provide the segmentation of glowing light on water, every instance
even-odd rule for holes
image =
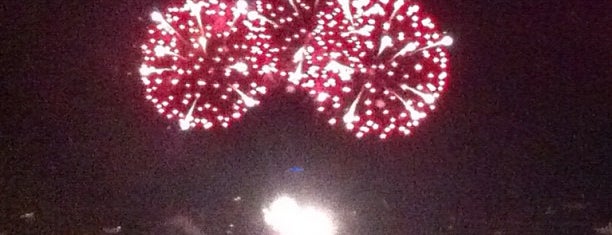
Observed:
[[[289,197],[280,197],[273,202],[269,207],[263,210],[264,216],[264,221],[275,231],[282,235],[331,235],[335,234],[335,228],[331,217],[322,211],[312,207],[299,205],[297,201]]]

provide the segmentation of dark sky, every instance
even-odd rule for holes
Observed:
[[[611,5],[610,1],[478,0],[467,1],[431,0],[422,4],[456,40],[451,49],[451,81],[437,109],[410,137],[387,140],[358,140],[342,130],[329,128],[305,95],[277,91],[228,130],[182,132],[159,115],[146,100],[137,71],[140,64],[140,45],[151,10],[164,8],[164,1],[78,1],[58,0],[26,3],[19,1],[0,2],[1,55],[0,110],[0,232],[27,228],[64,233],[79,233],[107,225],[122,224],[129,234],[154,234],[168,218],[177,215],[191,216],[209,234],[218,234],[229,222],[238,224],[237,234],[258,234],[263,228],[260,211],[264,202],[282,192],[314,198],[342,213],[358,212],[344,217],[346,234],[491,234],[498,230],[510,234],[547,234],[552,231],[579,234],[612,220],[612,86]],[[35,226],[24,226],[18,215],[35,210],[38,216]],[[302,165],[304,173],[286,173],[287,168]],[[237,195],[244,199],[240,205],[231,202]],[[570,205],[584,205],[585,209],[573,209]]]

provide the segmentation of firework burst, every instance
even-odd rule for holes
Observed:
[[[142,80],[146,87],[146,98],[154,104],[159,113],[170,119],[178,120],[179,127],[184,130],[200,126],[207,129],[217,125],[228,127],[231,122],[243,116],[249,108],[256,106],[271,87],[285,81],[307,91],[315,100],[317,111],[326,114],[331,125],[340,124],[360,138],[367,134],[376,135],[382,139],[394,134],[407,134],[433,110],[446,84],[449,62],[446,47],[452,44],[452,38],[437,30],[432,18],[422,12],[418,4],[401,0],[396,1],[346,0],[329,1],[307,0],[256,0],[250,3],[242,0],[228,2],[216,0],[195,1],[189,0],[181,6],[170,7],[164,12],[152,12],[151,17],[154,24],[149,27],[147,40],[142,46],[144,61],[140,69]]]
[[[315,99],[317,110],[328,115],[330,124],[334,125],[339,123],[359,137],[369,134],[378,135],[382,140],[395,133],[407,135],[431,111],[444,88],[448,75],[448,54],[445,47],[452,44],[452,38],[437,31],[432,18],[422,13],[417,4],[403,1],[378,1],[360,0],[352,1],[340,0],[336,2],[325,2],[325,6],[316,15],[316,26],[312,33],[312,39],[305,47],[303,72],[290,81],[306,90]]]
[[[250,11],[247,1],[228,2],[213,0],[195,2],[188,0],[184,5],[168,8],[166,12],[152,12],[151,17],[154,24],[148,30],[148,38],[142,46],[144,61],[140,69],[142,80],[146,87],[146,99],[152,102],[160,113],[170,119],[178,120],[179,127],[184,130],[199,126],[207,129],[217,125],[228,127],[231,122],[243,116],[248,109],[259,104],[259,99],[268,92],[269,74],[276,71],[275,50],[271,50],[270,44],[271,36],[259,23],[256,12]]]

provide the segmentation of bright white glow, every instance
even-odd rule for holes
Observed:
[[[414,6],[410,6],[408,10],[407,15],[410,16],[417,12],[418,12],[420,7],[417,5],[412,5]]]
[[[342,81],[346,81],[351,80],[351,76],[354,72],[354,69],[348,66],[338,63],[340,62],[335,61],[331,61],[326,65],[324,69],[338,74],[338,75]]]
[[[263,209],[264,219],[267,224],[275,231],[282,235],[331,235],[335,234],[335,229],[331,217],[323,212],[311,207],[302,207],[293,199],[289,197],[280,197],[273,202],[268,208]]]
[[[248,4],[247,2],[243,0],[239,0],[236,4],[236,6],[237,10],[241,13],[245,13],[247,12]]]
[[[305,47],[301,47],[301,48],[297,50],[293,57],[293,62],[296,63],[300,62],[304,60],[304,54],[306,53],[306,49]]]
[[[204,37],[200,37],[198,38],[198,42],[202,47],[204,52],[206,52],[207,43],[207,39]]]
[[[418,42],[411,42],[407,44],[392,58],[396,58],[396,57],[401,55],[402,56],[409,52],[412,52],[416,50],[419,44]]]
[[[269,23],[275,26],[276,27],[278,27],[278,24],[275,22],[259,14],[259,13],[255,11],[251,11],[247,13],[247,18],[252,21],[259,20],[264,22]]]
[[[343,116],[343,120],[345,124],[348,124],[354,122],[358,120],[358,117],[355,116],[356,109],[359,101],[363,92],[363,89],[358,95],[354,101],[352,103],[347,113]]]
[[[330,95],[328,93],[324,92],[320,93],[319,94],[317,97],[317,101],[320,102],[324,102]]]
[[[167,47],[165,47],[163,46],[159,45],[155,47],[154,50],[156,56],[161,57],[169,53],[170,51],[171,50]]]
[[[365,16],[369,16],[376,15],[384,16],[385,12],[381,5],[377,4],[376,4],[362,14]]]
[[[164,19],[163,15],[159,12],[152,12],[151,17],[151,19],[155,22],[159,24],[163,29],[172,34],[174,34],[176,30]]]
[[[122,226],[117,226],[113,227],[103,227],[103,229],[102,229],[105,233],[110,234],[117,234],[121,232],[122,230]]]
[[[402,0],[398,0],[394,2],[393,7],[394,9],[391,15],[390,19],[393,19],[399,10],[401,6],[402,7],[403,6],[405,2]]]
[[[160,69],[152,67],[149,67],[143,64],[139,70],[139,71],[142,76],[147,76],[151,74],[156,73],[158,74],[166,70],[162,69]]]
[[[426,114],[422,112],[420,112],[413,107],[411,102],[407,100],[406,100],[396,93],[393,94],[403,103],[403,104],[406,110],[409,111],[411,119],[416,121],[426,116]]]
[[[423,69],[423,66],[420,64],[416,64],[414,67],[416,71],[419,71]]]
[[[297,14],[299,14],[299,12],[293,0],[288,0],[289,2],[289,3]]]
[[[34,212],[30,212],[28,213],[27,213],[20,215],[20,218],[23,219],[31,220],[35,219],[35,214]]]
[[[371,25],[366,25],[361,28],[357,30],[354,30],[347,32],[341,34],[342,37],[346,37],[350,35],[351,34],[356,34],[361,36],[365,36],[367,37],[371,36],[372,31],[376,28],[375,27]]]
[[[350,7],[349,0],[338,0],[338,2],[341,6],[342,9],[345,16],[346,17],[350,20],[351,23],[353,23],[353,18]]]
[[[240,90],[236,88],[233,89],[240,95],[240,96],[246,106],[250,108],[250,107],[254,107],[256,105],[260,102],[250,97]]]
[[[235,64],[230,67],[231,68],[239,72],[243,73],[247,72],[248,68],[247,64],[246,64],[242,62],[239,62]]]
[[[440,44],[445,46],[449,46],[453,44],[453,38],[449,36],[444,36],[440,42],[439,42]]]
[[[195,3],[193,1],[189,0],[185,2],[185,8],[191,11],[191,15],[196,17],[200,15],[201,10],[204,3],[205,2],[201,2]]]
[[[289,74],[288,81],[296,85],[298,85],[300,81],[303,77],[302,66],[303,68],[303,64],[304,63],[300,62],[297,67],[295,72],[289,72]]]
[[[425,103],[429,104],[433,104],[435,100],[435,98],[433,95],[424,93],[420,91],[405,84],[402,84],[400,87],[404,90],[408,90],[421,97]]]
[[[386,35],[381,38],[381,40],[380,47],[378,53],[379,56],[387,47],[393,47],[392,38]]]
[[[159,23],[164,22],[164,19],[161,13],[159,12],[152,12],[151,14],[151,18],[154,22],[158,22]]]
[[[190,124],[191,126],[190,122],[185,119],[180,119],[179,122],[179,128],[184,131],[189,130],[190,128]]]
[[[185,118],[179,119],[179,128],[184,131],[188,130],[191,128],[191,124],[194,119],[193,114],[197,101],[197,98],[192,104]]]

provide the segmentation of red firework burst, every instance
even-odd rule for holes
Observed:
[[[184,130],[198,126],[209,128],[217,124],[227,127],[232,120],[240,118],[249,108],[259,104],[259,98],[267,93],[269,81],[269,74],[276,71],[276,50],[270,50],[270,34],[260,27],[259,16],[248,11],[248,3],[243,0],[229,2],[216,0],[196,1],[188,0],[183,6],[169,7],[165,13],[155,12],[150,15],[154,23],[148,30],[148,38],[142,46],[144,61],[140,69],[142,80],[146,87],[146,98],[152,102],[160,113],[171,119],[178,119],[180,128]]]
[[[330,115],[329,123],[333,125],[340,122],[359,137],[369,134],[378,135],[382,140],[395,133],[409,134],[411,128],[418,125],[430,110],[435,109],[435,103],[443,90],[448,74],[448,54],[445,47],[453,43],[451,38],[437,31],[432,19],[421,12],[417,4],[403,1],[338,0],[326,3],[316,15],[316,26],[311,35],[313,39],[306,45],[303,56],[305,60],[298,65],[299,72],[288,80],[307,90],[317,103],[317,110]]]

